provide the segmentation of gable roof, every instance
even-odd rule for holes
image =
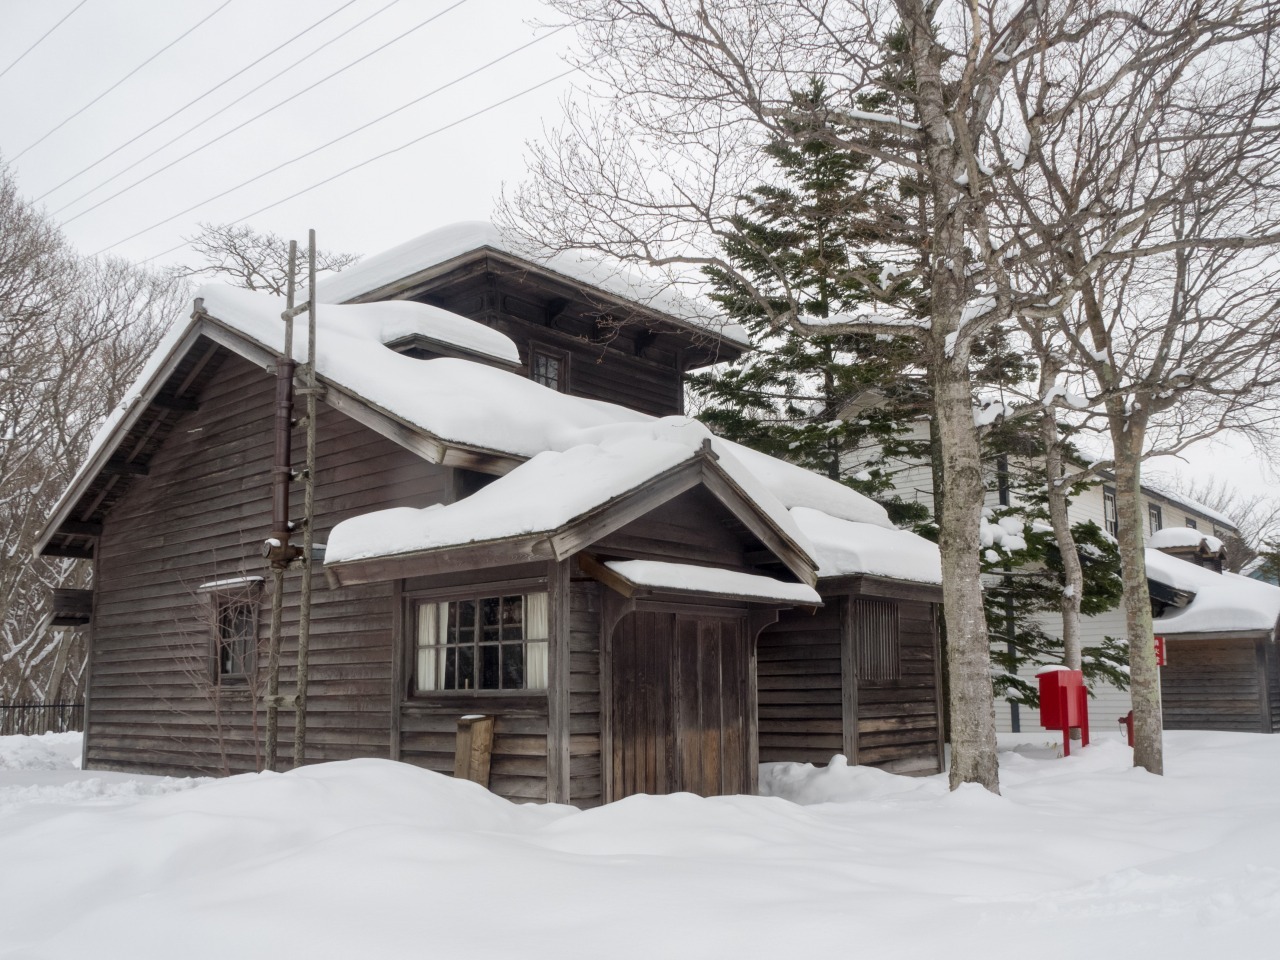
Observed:
[[[630,437],[542,453],[465,499],[449,505],[378,510],[342,521],[328,534],[325,571],[339,584],[406,576],[430,573],[462,566],[476,567],[532,560],[565,559],[693,487],[702,484],[800,580],[809,585],[817,581],[812,549],[786,509],[693,421],[662,425],[653,438]]]
[[[717,312],[708,301],[684,295],[669,285],[618,262],[612,263],[573,253],[557,253],[525,247],[487,221],[471,221],[452,224],[429,232],[368,258],[338,273],[317,280],[317,299],[323,303],[353,303],[395,296],[475,257],[489,254],[517,266],[566,280],[575,286],[589,288],[596,297],[602,291],[616,300],[639,308],[702,334],[719,337],[741,348],[752,345],[746,331]]]
[[[317,374],[329,405],[430,461],[502,475],[544,452],[564,453],[583,445],[679,440],[687,450],[711,442],[716,468],[701,469],[700,478],[723,502],[735,498],[750,504],[758,535],[826,567],[785,508],[809,508],[850,523],[849,536],[873,535],[869,528],[895,530],[883,508],[846,486],[792,464],[712,436],[703,425],[687,417],[656,418],[618,405],[562,394],[507,371],[457,358],[416,359],[387,348],[385,338],[402,332],[413,317],[438,334],[429,306],[405,302],[318,306]],[[35,549],[84,557],[76,538],[95,535],[85,516],[100,506],[103,476],[114,469],[119,478],[145,472],[146,451],[163,441],[165,419],[191,402],[211,357],[229,350],[261,365],[269,365],[283,348],[282,300],[270,295],[213,285],[200,288],[191,320],[171,330],[90,447],[86,460],[61,498]],[[294,358],[306,357],[306,324],[295,324]],[[461,327],[449,336],[464,340]]]
[[[1264,634],[1272,638],[1280,616],[1280,587],[1232,573],[1219,573],[1151,548],[1145,550],[1148,579],[1192,597],[1185,606],[1172,608],[1153,620],[1155,631],[1166,635],[1235,633]]]

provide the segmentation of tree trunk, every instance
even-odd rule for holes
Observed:
[[[1065,481],[1056,418],[1048,410],[1042,420],[1042,437],[1045,447],[1046,483],[1047,507],[1055,539],[1061,554],[1064,574],[1064,587],[1060,602],[1064,655],[1064,663],[1073,670],[1080,670],[1082,666],[1080,630],[1080,613],[1083,589],[1083,570],[1072,532],[1068,511],[1068,485]]]
[[[1156,774],[1163,774],[1160,680],[1154,652],[1152,619],[1145,564],[1142,498],[1140,481],[1141,457],[1146,425],[1144,415],[1109,410],[1114,451],[1117,499],[1117,526],[1129,653],[1134,735],[1134,765]]]
[[[950,788],[973,781],[999,794],[993,691],[989,645],[980,577],[980,521],[984,490],[977,433],[974,427],[970,384],[965,364],[956,358],[938,358],[933,365],[936,419],[942,448],[946,492],[942,502],[940,529],[944,611],[948,641],[947,654],[949,681],[951,759]]]

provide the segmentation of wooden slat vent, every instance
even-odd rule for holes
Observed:
[[[856,645],[858,673],[861,680],[897,680],[900,676],[900,640],[898,603],[875,600],[856,600],[853,604],[854,630]]]

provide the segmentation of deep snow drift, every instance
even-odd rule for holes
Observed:
[[[382,760],[317,765],[295,773],[191,782],[75,771],[73,739],[0,738],[0,957],[343,957],[529,958],[808,957],[1264,958],[1273,956],[1280,911],[1280,736],[1175,732],[1167,737],[1169,775],[1162,779],[1131,769],[1131,753],[1112,734],[1067,760],[1055,759],[1050,737],[1002,753],[1003,798],[973,787],[948,794],[943,778],[910,779],[863,768],[770,765],[761,780],[769,798],[636,797],[595,811],[507,803],[470,784]]]

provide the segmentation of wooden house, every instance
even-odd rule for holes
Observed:
[[[940,573],[935,547],[891,525],[881,508],[840,484],[717,438],[683,414],[683,373],[742,352],[744,337],[661,292],[568,258],[536,259],[513,248],[488,225],[465,225],[431,233],[318,285],[317,377],[321,385],[314,522],[326,572],[312,600],[306,762],[383,756],[453,773],[470,715],[494,718],[487,784],[503,797],[594,804],[640,792],[752,793],[759,761],[828,760],[834,753],[902,772],[937,772],[942,758],[936,621]],[[271,588],[261,548],[270,529],[275,393],[271,370],[283,347],[282,302],[268,296],[218,286],[199,290],[191,318],[169,334],[60,501],[37,550],[93,560],[85,767],[176,774],[247,771],[261,766],[263,647]],[[286,577],[283,693],[294,683],[298,577]],[[305,326],[293,353],[305,357]]]
[[[1280,732],[1280,656],[1277,651],[1277,631],[1280,624],[1280,587],[1222,570],[1221,542],[1179,530],[1178,536],[1152,537],[1152,542],[1163,545],[1146,551],[1155,633],[1166,638],[1167,662],[1161,669],[1162,703],[1165,728],[1173,730],[1226,730],[1269,733]]]

